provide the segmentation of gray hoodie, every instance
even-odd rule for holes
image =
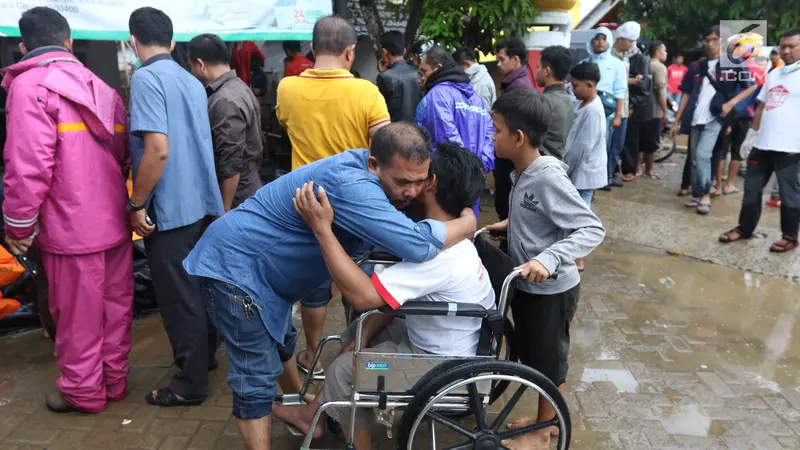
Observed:
[[[534,258],[552,274],[557,275],[557,279],[550,279],[542,283],[518,282],[518,288],[528,293],[548,295],[562,293],[578,285],[581,279],[574,259],[585,257],[602,242],[606,232],[601,222],[581,198],[566,173],[567,165],[553,157],[543,156],[536,159],[517,179],[516,172],[512,173],[512,189],[510,203],[508,236],[510,255],[514,265],[521,265]]]
[[[475,63],[466,69],[465,72],[469,77],[474,90],[484,101],[488,109],[491,110],[497,97],[495,83],[485,66]]]

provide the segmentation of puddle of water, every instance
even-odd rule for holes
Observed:
[[[709,417],[704,414],[698,405],[687,405],[683,406],[676,406],[661,409],[666,415],[660,421],[669,435],[681,435],[705,437],[708,436],[712,421]]]
[[[588,384],[597,381],[610,381],[619,390],[628,393],[636,393],[638,388],[639,384],[630,371],[626,369],[587,368],[584,368],[581,378],[581,382]]]

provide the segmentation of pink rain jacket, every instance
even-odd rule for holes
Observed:
[[[123,102],[117,92],[103,82],[66,50],[58,47],[40,48],[18,63],[3,69],[2,87],[7,90],[7,139],[4,150],[5,162],[3,216],[6,235],[21,239],[36,235],[37,242],[44,251],[59,254],[85,254],[107,250],[132,237],[126,207],[128,196],[125,182],[130,165],[129,141],[125,132],[126,115]]]

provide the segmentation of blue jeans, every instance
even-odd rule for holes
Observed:
[[[218,330],[225,343],[230,365],[227,381],[232,391],[234,416],[244,420],[261,418],[271,414],[273,401],[276,393],[277,379],[283,372],[282,362],[293,356],[297,331],[292,326],[283,343],[276,342],[268,332],[261,318],[262,312],[249,295],[237,287],[215,280],[203,278],[203,288],[207,310],[212,321]]]
[[[591,207],[592,198],[594,193],[594,190],[590,189],[579,189],[578,192],[580,196],[589,207]]]
[[[717,119],[703,126],[692,126],[690,132],[692,167],[691,175],[692,195],[697,198],[708,195],[712,182],[712,166],[711,162],[716,142],[722,127],[721,123]]]
[[[628,123],[628,118],[622,119],[620,127],[615,129],[611,128],[610,121],[607,130],[607,144],[608,166],[608,176],[609,182],[611,181],[619,159],[619,157],[624,146]]]
[[[672,93],[668,93],[667,96],[668,99],[674,101],[679,104],[680,104],[682,93],[678,93],[674,94]]]

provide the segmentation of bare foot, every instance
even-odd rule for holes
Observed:
[[[273,416],[278,419],[302,432],[307,434],[310,428],[313,417],[316,411],[316,407],[312,408],[309,406],[284,406],[277,403],[273,405]],[[324,433],[324,428],[317,426],[314,433],[314,439],[320,438]]]
[[[297,363],[304,368],[308,369],[312,362],[316,352],[316,348],[313,352],[309,349],[304,350],[306,351],[300,352],[297,356]],[[319,374],[324,370],[320,361],[318,361],[316,366],[314,370],[315,374]]]
[[[524,417],[522,418],[516,419],[508,423],[508,429],[512,430],[527,426],[532,425],[536,422],[534,418],[528,417]],[[550,427],[550,435],[553,437],[558,437],[560,433],[558,426]]]
[[[546,429],[544,430],[538,430],[538,431],[520,436],[514,439],[501,441],[503,446],[511,450],[546,450],[550,447],[551,433]]]

